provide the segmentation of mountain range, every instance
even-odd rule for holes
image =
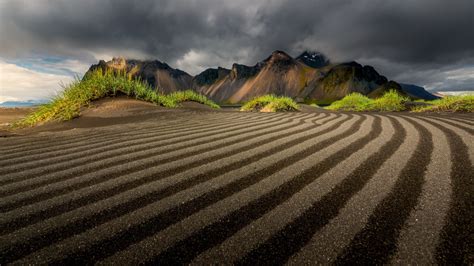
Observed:
[[[272,93],[278,95],[288,96],[294,98],[299,102],[308,101],[320,103],[328,103],[342,98],[349,93],[358,92],[373,98],[379,97],[389,90],[393,89],[413,99],[425,99],[430,100],[438,97],[431,94],[421,87],[388,80],[385,76],[381,75],[371,66],[364,66],[356,62],[333,63],[321,53],[305,51],[295,59],[283,51],[274,51],[270,56],[252,66],[234,63],[230,69],[220,67],[207,69],[193,77],[184,71],[172,68],[168,64],[155,60],[139,60],[120,58],[115,58],[107,62],[102,60],[97,64],[90,67],[89,72],[98,69],[120,71],[124,71],[135,77],[139,77],[161,92],[166,93],[182,90],[193,89],[220,103],[237,103],[246,101],[254,97]]]
[[[40,105],[48,102],[48,100],[28,100],[26,101],[8,101],[0,102],[0,107],[5,107],[9,108],[14,107],[30,107]]]

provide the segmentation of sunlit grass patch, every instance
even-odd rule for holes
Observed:
[[[375,99],[370,102],[368,109],[372,111],[402,111],[406,109],[405,104],[409,99],[409,98],[401,95],[394,90],[389,90],[391,91],[386,92],[383,96]]]
[[[249,111],[270,112],[276,112],[295,111],[299,111],[299,106],[292,98],[283,96],[277,96],[272,94],[270,95],[266,95],[254,98],[246,103],[241,107],[241,111]]]
[[[374,99],[369,98],[359,93],[352,93],[346,96],[340,100],[334,102],[329,106],[325,108],[329,110],[354,111],[401,111],[406,110],[405,103],[410,99],[399,94],[394,90],[390,90],[381,97]]]
[[[201,94],[199,94],[194,91],[190,90],[185,90],[187,91],[182,91],[174,92],[166,96],[168,97],[168,98],[178,104],[187,101],[191,101],[196,102],[207,105],[213,108],[220,108],[220,106],[205,96]]]
[[[352,93],[339,100],[334,102],[325,109],[331,110],[344,111],[364,111],[368,110],[370,104],[373,100],[359,93]]]
[[[461,95],[459,96],[449,96],[439,99],[431,101],[425,101],[431,105],[424,106],[420,106],[413,109],[412,111],[417,112],[474,112],[474,95]]]

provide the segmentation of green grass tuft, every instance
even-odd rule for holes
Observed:
[[[425,101],[431,105],[425,106],[415,107],[412,111],[417,112],[474,112],[474,95],[461,95],[459,96],[448,96],[437,100],[429,101]]]
[[[187,91],[182,91],[174,92],[166,96],[170,99],[176,103],[179,103],[187,101],[191,101],[196,102],[207,105],[213,108],[219,109],[221,107],[220,106],[216,104],[216,103],[209,99],[205,96],[201,94],[199,94],[194,91],[190,90],[185,90]]]
[[[387,92],[382,96],[371,101],[369,105],[369,110],[376,111],[402,111],[406,109],[405,104],[410,99],[407,97],[405,97],[401,95],[396,91],[395,90],[391,90]]]
[[[373,100],[359,93],[351,93],[346,96],[340,100],[334,102],[329,106],[325,108],[331,110],[350,111],[366,111],[369,107],[370,104]]]
[[[254,98],[246,103],[241,107],[241,111],[250,111],[271,112],[299,111],[299,107],[297,103],[290,97],[278,96],[272,94],[270,95],[266,95]]]
[[[43,122],[52,121],[66,121],[79,116],[82,108],[87,106],[93,101],[108,96],[114,96],[119,92],[143,101],[151,102],[162,106],[171,108],[178,107],[181,102],[186,101],[193,101],[208,105],[213,108],[219,108],[219,106],[204,96],[190,90],[172,93],[169,95],[163,95],[158,93],[149,85],[145,82],[138,79],[134,79],[129,75],[123,72],[103,71],[99,69],[87,74],[82,80],[77,79],[65,87],[62,93],[54,98],[49,103],[42,105],[35,111],[12,125],[13,128],[33,126]]]
[[[405,110],[405,104],[409,99],[399,94],[394,90],[389,90],[391,91],[387,92],[381,97],[375,99],[371,99],[359,93],[352,93],[344,97],[343,99],[334,102],[326,108],[330,110],[355,111],[401,111]]]

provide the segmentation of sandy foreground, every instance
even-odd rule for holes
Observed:
[[[440,263],[474,263],[471,237],[473,210],[474,115],[470,114],[350,113],[329,112],[307,106],[298,113],[246,113],[228,109],[216,111],[198,104],[188,103],[181,109],[167,109],[129,99],[107,99],[98,102],[77,120],[22,130],[0,140],[0,264],[15,262],[19,264],[78,263],[82,264],[195,263],[290,264],[371,263],[425,264]],[[23,114],[18,110],[0,115],[4,121]]]
[[[0,126],[6,126],[7,124],[12,122],[23,117],[27,114],[35,109],[35,108],[22,107],[14,108],[6,108],[0,107]]]

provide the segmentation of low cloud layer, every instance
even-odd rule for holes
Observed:
[[[172,1],[88,0],[79,1],[67,0],[47,1],[5,0],[0,2],[0,57],[8,60],[36,56],[59,56],[89,64],[99,59],[107,59],[118,55],[137,58],[156,58],[194,74],[208,67],[222,66],[230,67],[233,62],[253,64],[269,55],[274,49],[284,50],[295,56],[305,49],[321,51],[334,61],[356,60],[362,63],[374,65],[382,74],[401,82],[414,83],[434,89],[474,89],[474,79],[472,75],[474,64],[474,15],[474,2],[470,0],[388,0],[384,1],[370,0],[349,1],[341,0],[325,1],[321,0],[263,1],[176,0]]]

